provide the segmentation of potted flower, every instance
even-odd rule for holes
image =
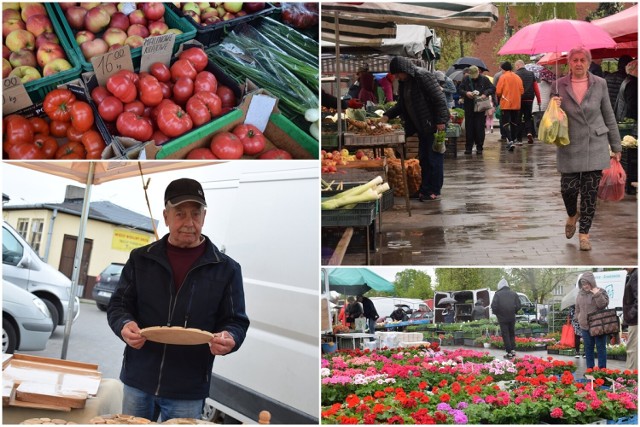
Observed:
[[[476,346],[482,346],[485,348],[491,348],[491,337],[489,336],[481,336],[475,339]]]
[[[627,351],[626,350],[626,346],[623,344],[619,344],[617,345],[609,345],[606,350],[607,358],[609,358],[617,360],[626,360]]]

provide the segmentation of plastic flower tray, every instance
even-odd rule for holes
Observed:
[[[638,416],[637,414],[632,416],[626,417],[621,417],[616,420],[607,420],[607,424],[617,424],[634,425],[638,425]]]

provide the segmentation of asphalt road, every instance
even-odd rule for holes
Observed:
[[[104,378],[118,378],[120,371],[125,344],[112,332],[107,323],[106,312],[100,311],[93,300],[86,300],[81,303],[79,318],[73,323],[68,343],[66,359],[81,362],[97,364]],[[54,333],[48,342],[46,349],[42,351],[18,352],[38,356],[57,358],[61,358],[65,326],[63,325],[57,327]]]

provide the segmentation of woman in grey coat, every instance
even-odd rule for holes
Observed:
[[[589,232],[595,213],[598,188],[603,170],[610,167],[610,148],[617,161],[621,158],[621,141],[614,113],[609,98],[606,81],[588,72],[591,61],[590,51],[580,48],[574,48],[568,53],[570,74],[558,80],[558,92],[562,103],[562,107],[568,118],[570,144],[557,148],[557,167],[561,175],[561,192],[568,217],[565,227],[565,234],[568,239],[572,238],[576,230],[576,225],[579,218],[579,234],[580,250],[587,251],[592,249],[589,239]],[[577,209],[578,196],[580,196],[580,210]]]
[[[594,276],[590,271],[582,274],[578,282],[580,289],[576,298],[575,311],[575,315],[580,326],[583,340],[587,368],[592,368],[595,366],[594,353],[594,347],[597,348],[598,364],[598,368],[606,368],[606,353],[607,335],[591,336],[589,330],[588,315],[599,310],[606,308],[609,302],[609,298],[607,292],[601,288],[597,287],[596,281]]]

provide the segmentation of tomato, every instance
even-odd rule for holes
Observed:
[[[190,61],[183,59],[178,59],[170,68],[172,81],[176,82],[180,77],[184,77],[188,78],[193,81],[196,78],[197,72],[193,65]]]
[[[183,134],[192,129],[193,125],[191,117],[178,105],[164,105],[159,111],[156,122],[159,129],[162,132],[170,138],[173,138]]]
[[[170,99],[172,96],[172,87],[167,83],[163,82],[159,82],[160,85],[162,90],[163,98],[168,99]]]
[[[157,146],[159,146],[169,140],[169,138],[159,130],[156,130],[153,134],[151,140],[155,142],[153,143]]]
[[[117,98],[115,96],[109,95],[98,105],[98,112],[101,118],[107,122],[111,122],[115,121],[120,114],[124,111],[124,107],[122,102]]]
[[[141,101],[137,100],[134,101],[123,105],[123,111],[132,112],[140,116],[144,114],[145,106]]]
[[[71,122],[73,127],[82,132],[86,132],[93,126],[94,122],[94,116],[93,111],[91,107],[88,103],[81,101],[77,101],[72,104],[70,108],[71,118]]]
[[[84,159],[86,156],[86,151],[84,147],[81,142],[77,141],[72,141],[65,144],[58,148],[55,155],[55,159],[65,160],[80,159]]]
[[[195,68],[197,72],[201,72],[207,67],[209,59],[207,55],[202,48],[193,47],[183,51],[178,58],[181,60],[187,60],[192,63]]]
[[[152,109],[151,115],[151,119],[156,122],[157,122],[157,118],[160,111],[165,105],[177,105],[172,100],[168,99],[163,99],[161,103],[157,106]]]
[[[202,91],[211,92],[215,93],[217,91],[218,83],[215,75],[210,72],[206,71],[202,71],[197,74],[194,83],[194,90],[196,93]]]
[[[52,120],[49,125],[50,133],[53,136],[59,138],[66,137],[67,130],[70,126],[70,122],[64,122],[60,121]]]
[[[49,127],[49,125],[43,118],[39,117],[33,117],[29,119],[34,131],[34,133],[43,135],[48,136],[50,132]]]
[[[70,126],[67,130],[66,136],[69,141],[76,142],[80,142],[83,134],[85,133],[83,132],[78,130],[72,126]]]
[[[220,132],[213,136],[210,144],[210,148],[214,155],[220,159],[240,159],[243,154],[243,145],[239,138],[231,132]]]
[[[222,112],[221,100],[215,93],[211,92],[198,92],[193,96],[204,102],[208,109],[212,117],[218,117]]]
[[[193,95],[194,87],[193,80],[185,77],[178,78],[173,87],[173,99],[176,103],[181,104],[186,103],[189,98]]]
[[[171,73],[169,67],[163,63],[157,62],[151,65],[149,69],[150,73],[155,77],[156,77],[159,82],[169,82],[171,79]]]
[[[84,133],[82,137],[81,142],[87,152],[86,159],[100,159],[103,151],[107,147],[100,133],[93,129]]]
[[[114,75],[121,76],[125,77],[137,86],[138,81],[139,79],[139,75],[134,72],[130,70],[123,69],[114,74]]]
[[[216,93],[220,98],[222,103],[222,107],[227,107],[232,108],[237,106],[235,93],[228,87],[223,85],[218,85],[218,89],[217,89]]]
[[[128,78],[123,75],[116,74],[111,76],[107,79],[107,89],[117,98],[124,103],[128,103],[134,101],[137,96],[137,90],[134,83]]]
[[[284,150],[278,149],[270,149],[259,156],[259,159],[292,159],[292,158],[291,154]]]
[[[100,86],[95,87],[91,92],[91,97],[95,104],[99,106],[106,97],[110,95],[109,91],[104,87]]]
[[[34,137],[34,144],[40,148],[43,154],[46,159],[53,159],[58,148],[58,144],[56,140],[52,137],[44,134],[36,134]]]
[[[32,143],[34,135],[34,130],[33,126],[29,120],[19,115],[13,114],[4,119],[4,129],[5,137],[3,142],[6,146],[10,146],[21,143]]]
[[[254,155],[260,153],[265,149],[266,141],[265,137],[259,129],[253,125],[240,124],[236,126],[232,131],[241,141],[243,146],[244,154],[249,155]]]
[[[35,159],[40,160],[46,158],[44,153],[40,147],[32,142],[19,142],[11,146],[8,150],[9,159],[15,160],[24,159],[28,159],[30,160]]]
[[[212,117],[205,103],[197,97],[193,96],[188,101],[185,108],[187,112],[191,118],[195,126],[199,126],[210,121]]]
[[[66,89],[55,89],[47,93],[43,102],[43,109],[52,121],[53,120],[68,122],[71,120],[70,107],[75,101],[76,99],[75,95],[70,91]]]
[[[147,75],[149,76],[142,77],[139,82],[140,97],[140,101],[146,106],[150,106],[152,107],[158,105],[162,101],[163,97],[163,93],[162,88],[159,82],[156,78],[151,75]]]
[[[149,141],[153,133],[153,129],[149,120],[143,117],[130,112],[123,112],[118,118],[116,122],[116,127],[121,136],[130,137],[142,142]]]
[[[202,160],[217,159],[217,158],[212,152],[209,148],[197,148],[192,150],[187,154],[186,159],[195,160],[195,159],[200,160]]]

